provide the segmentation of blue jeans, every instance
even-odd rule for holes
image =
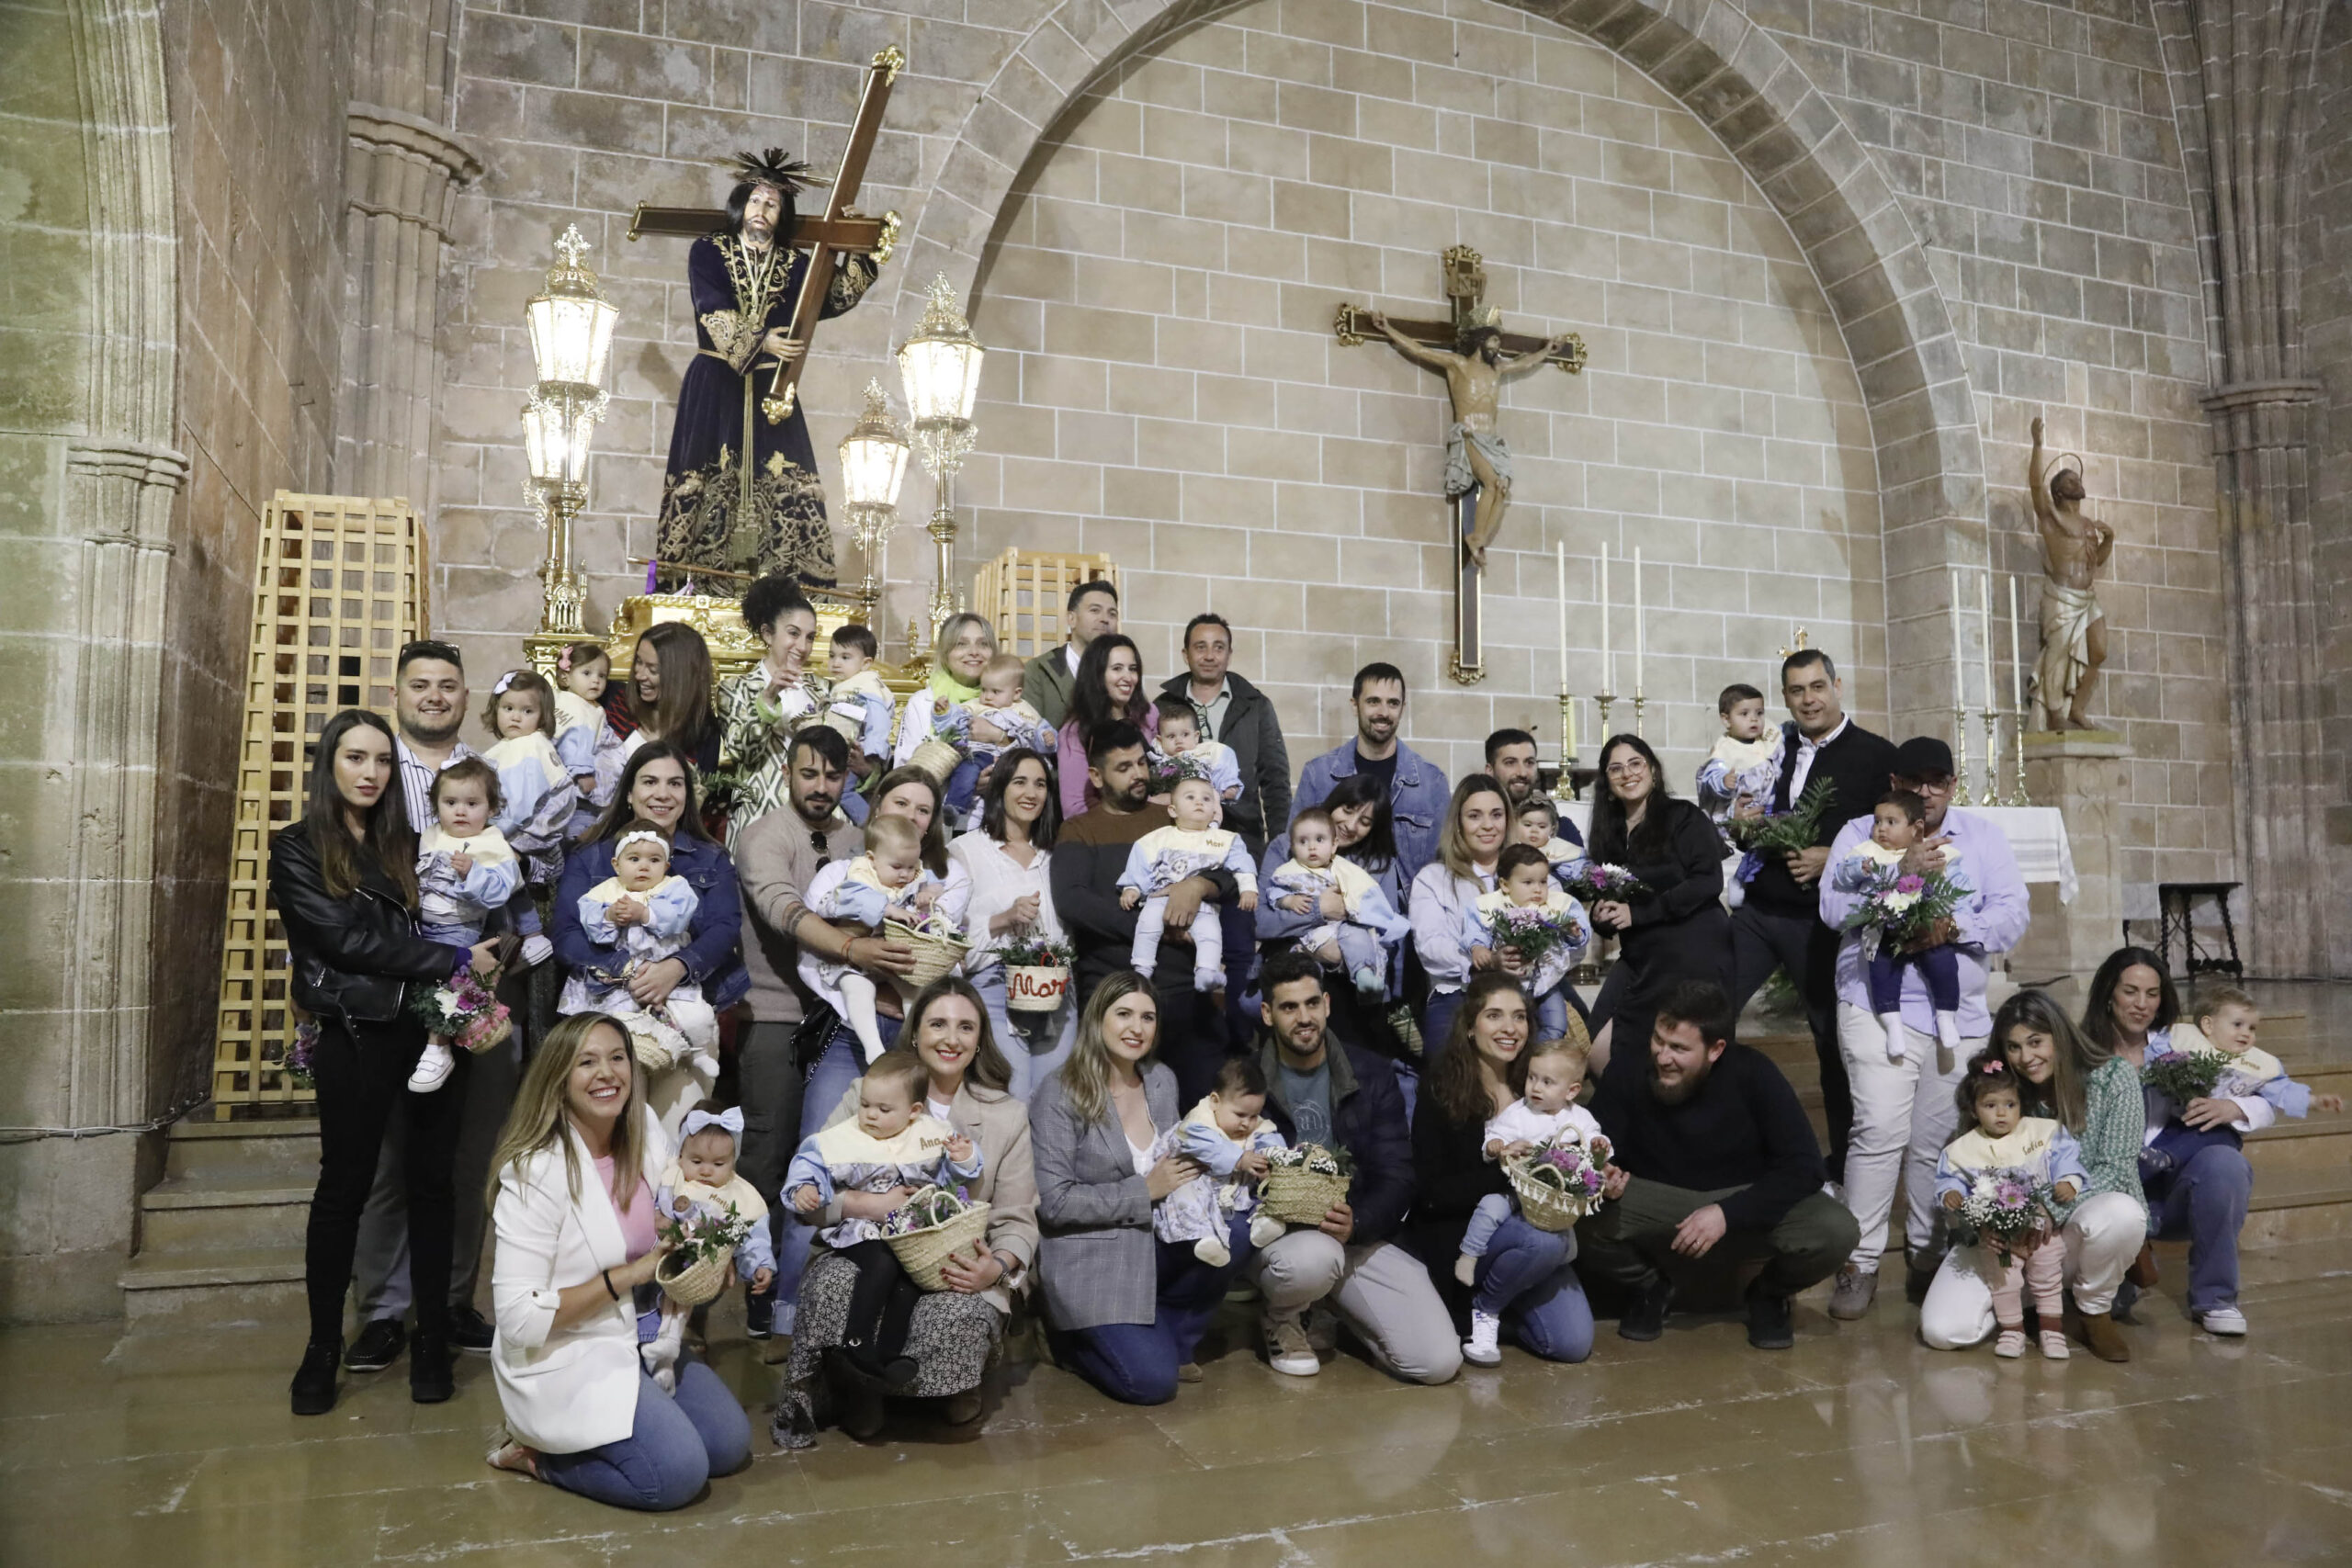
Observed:
[[[617,1507],[663,1512],[682,1507],[700,1494],[710,1477],[730,1474],[750,1463],[751,1426],[742,1405],[708,1367],[688,1359],[681,1363],[675,1393],[664,1393],[650,1374],[640,1372],[633,1427],[628,1438],[576,1453],[540,1455],[540,1474],[553,1485]]]
[[[1425,1068],[1433,1066],[1442,1054],[1453,1019],[1463,1004],[1465,993],[1462,988],[1447,991],[1431,991],[1426,998],[1421,1024]]]
[[[2189,1277],[2186,1305],[2193,1314],[2236,1304],[2239,1288],[2238,1235],[2247,1213],[2253,1182],[2251,1166],[2238,1148],[2210,1145],[2178,1168],[2144,1184],[2154,1235],[2166,1240],[2186,1236],[2189,1243]]]
[[[1594,1339],[1594,1317],[1569,1260],[1574,1255],[1573,1234],[1541,1231],[1515,1213],[1497,1229],[1476,1269],[1473,1309],[1501,1316],[1504,1332],[1531,1353],[1550,1361],[1580,1362],[1589,1356]]]
[[[1566,1038],[1568,1011],[1565,983],[1536,998],[1534,1004],[1536,1029],[1532,1038],[1536,1040],[1554,1040]]]
[[[865,1072],[864,1055],[854,1031],[841,1023],[808,1077],[802,1101],[801,1122],[791,1149],[797,1153],[799,1142],[822,1130],[843,1096]],[[780,1335],[791,1333],[795,1320],[797,1284],[808,1260],[816,1227],[800,1221],[786,1201],[779,1203],[780,1223],[776,1248],[774,1331]],[[886,1016],[878,1019],[879,1032],[886,1046],[895,1041],[901,1021]]]
[[[1232,1258],[1221,1268],[1199,1260],[1190,1242],[1159,1242],[1159,1290],[1155,1320],[1148,1325],[1114,1324],[1055,1333],[1056,1353],[1061,1363],[1115,1401],[1138,1404],[1163,1404],[1176,1396],[1179,1366],[1190,1361],[1229,1283],[1246,1263],[1251,1251],[1247,1216],[1234,1216],[1229,1234]]]

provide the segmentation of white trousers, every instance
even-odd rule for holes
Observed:
[[[1864,1009],[1840,1001],[1838,1010],[1838,1038],[1852,1091],[1854,1116],[1845,1170],[1844,1201],[1859,1223],[1860,1238],[1851,1262],[1867,1270],[1877,1269],[1898,1187],[1905,1195],[1905,1237],[1914,1254],[1922,1254],[1933,1240],[1934,1181],[1940,1153],[1958,1127],[1956,1092],[1966,1060],[1986,1043],[1987,1036],[1965,1040],[1958,1055],[1941,1047],[1933,1036],[1905,1028],[1908,1050],[1900,1063],[1888,1057],[1884,1025]]]
[[[2076,1308],[2086,1314],[2105,1313],[2111,1308],[2118,1285],[2146,1239],[2146,1210],[2140,1201],[2121,1192],[2098,1192],[2081,1201],[2063,1232],[2066,1277]],[[1930,1349],[1962,1349],[1982,1342],[1995,1332],[1996,1325],[1988,1272],[1971,1247],[1953,1247],[1938,1271],[1921,1308],[1920,1335]]]

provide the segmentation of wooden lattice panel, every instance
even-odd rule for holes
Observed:
[[[344,707],[364,707],[392,716],[396,655],[405,642],[427,633],[429,570],[424,535],[406,502],[280,493],[273,499],[261,528],[242,725],[213,1077],[213,1100],[222,1118],[238,1106],[286,1105],[312,1099],[277,1064],[291,1037],[286,938],[266,899],[269,835],[300,818],[312,750],[328,720]]]
[[[1015,547],[982,566],[975,577],[974,607],[990,619],[1001,649],[1027,658],[1062,644],[1065,637],[1064,621],[1069,592],[1080,583],[1100,579],[1119,586],[1119,570],[1106,555],[1023,551]]]

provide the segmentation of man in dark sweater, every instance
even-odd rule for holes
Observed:
[[[1307,1308],[1319,1305],[1347,1325],[1380,1368],[1407,1382],[1442,1384],[1458,1372],[1462,1358],[1454,1326],[1426,1268],[1396,1242],[1416,1190],[1406,1103],[1395,1075],[1385,1059],[1341,1041],[1329,1030],[1329,1002],[1319,964],[1295,952],[1271,957],[1264,965],[1258,1055],[1269,1089],[1264,1112],[1293,1148],[1307,1142],[1344,1151],[1352,1168],[1347,1202],[1332,1206],[1317,1228],[1295,1227],[1260,1251],[1251,1267],[1264,1299],[1263,1330],[1271,1369],[1290,1376],[1314,1375],[1320,1367],[1304,1322]]]
[[[1842,685],[1831,658],[1820,649],[1800,649],[1782,661],[1782,693],[1796,727],[1784,750],[1770,808],[1775,814],[1791,810],[1815,784],[1827,782],[1834,796],[1819,818],[1813,847],[1781,857],[1767,856],[1732,919],[1734,1015],[1779,967],[1786,967],[1801,994],[1815,1050],[1829,1140],[1826,1167],[1830,1180],[1840,1181],[1853,1118],[1852,1100],[1837,1032],[1836,963],[1842,934],[1821,923],[1818,893],[1830,847],[1845,823],[1871,810],[1894,767],[1895,749],[1890,741],[1852,723],[1842,707]]]
[[[1138,910],[1122,908],[1119,881],[1136,840],[1174,821],[1168,806],[1148,799],[1150,775],[1144,733],[1124,719],[1099,728],[1090,751],[1090,775],[1101,796],[1099,806],[1063,824],[1056,838],[1048,877],[1056,912],[1077,953],[1072,976],[1080,1006],[1104,976],[1129,967]],[[1166,924],[1153,981],[1159,1010],[1159,1055],[1176,1075],[1182,1102],[1189,1107],[1210,1091],[1227,1050],[1224,1020],[1193,986],[1189,923],[1204,901],[1230,903],[1238,891],[1231,874],[1217,866],[1177,883],[1169,888]]]
[[[1577,1225],[1581,1269],[1618,1281],[1635,1293],[1620,1324],[1621,1337],[1648,1341],[1660,1336],[1673,1288],[1663,1270],[1672,1254],[1696,1259],[1724,1247],[1735,1257],[1763,1257],[1766,1265],[1747,1292],[1749,1343],[1758,1348],[1786,1348],[1793,1343],[1790,1296],[1833,1273],[1852,1250],[1860,1234],[1849,1210],[1823,1191],[1819,1148],[1794,1091],[1770,1057],[1730,1041],[1735,1014],[1722,988],[1710,980],[1680,980],[1670,987],[1657,1007],[1646,1053],[1623,1047],[1612,1053],[1591,1109],[1614,1146],[1603,1206]]]

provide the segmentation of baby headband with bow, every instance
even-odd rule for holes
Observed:
[[[740,1142],[744,1129],[744,1114],[739,1106],[716,1112],[698,1109],[688,1112],[682,1126],[681,1142],[708,1129],[715,1128],[722,1130]]]
[[[523,671],[519,670],[510,670],[500,676],[492,686],[492,696],[503,695],[512,686]]]
[[[642,840],[659,845],[667,852],[671,845],[660,834],[650,829],[640,829],[623,833],[616,843],[614,852],[616,858],[634,842]]]
[[[559,673],[570,673],[572,662],[571,647],[567,647],[559,656],[556,666]]]
[[[1979,1070],[1984,1075],[1996,1075],[2007,1070],[2007,1063],[1999,1059],[1990,1059],[1982,1064]]]

